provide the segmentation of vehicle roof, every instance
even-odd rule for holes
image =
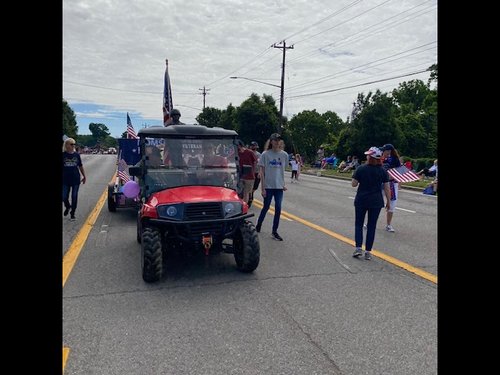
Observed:
[[[206,137],[217,136],[234,137],[238,136],[237,132],[233,130],[224,129],[220,127],[207,127],[203,125],[185,124],[180,125],[169,125],[168,127],[160,126],[152,126],[145,128],[141,128],[136,135],[141,136],[177,136],[181,137],[184,136],[195,136]]]

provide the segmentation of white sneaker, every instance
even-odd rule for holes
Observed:
[[[386,225],[386,231],[391,232],[395,232],[394,227],[393,229],[392,225]]]
[[[357,258],[358,257],[362,255],[363,253],[363,252],[362,248],[358,247],[357,247],[353,253],[353,255],[352,256]]]

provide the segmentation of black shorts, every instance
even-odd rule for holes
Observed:
[[[259,177],[255,177],[253,188],[253,191],[256,191],[258,188],[260,183],[260,179]]]

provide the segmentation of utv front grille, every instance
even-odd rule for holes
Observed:
[[[199,203],[187,204],[185,214],[185,220],[206,220],[221,219],[223,218],[222,203],[218,202],[211,203]]]

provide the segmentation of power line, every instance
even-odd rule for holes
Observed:
[[[293,90],[302,87],[308,86],[326,81],[338,76],[343,73],[349,73],[355,70],[360,68],[367,67],[371,68],[380,65],[397,60],[395,59],[381,63],[376,65],[371,65],[377,62],[380,62],[384,60],[387,60],[393,57],[404,54],[417,49],[436,43],[438,41],[434,41],[415,47],[411,48],[407,50],[388,56],[366,63],[357,66],[352,68],[349,68],[343,71],[325,76],[315,79],[316,80],[306,82],[290,87],[289,90]],[[411,54],[409,55],[402,56],[399,58],[403,58],[413,55]],[[425,50],[421,51],[417,51],[416,53],[421,53],[427,51]]]
[[[370,34],[358,35],[375,27],[376,26],[386,23],[390,20],[415,9],[432,0],[427,0],[411,8],[396,14],[386,19],[371,25],[336,41],[320,47],[314,47],[305,53],[294,58],[290,59],[289,63],[297,61],[310,56],[318,54],[328,47],[338,48],[346,44],[351,44],[373,36],[380,32],[409,21],[431,11],[436,5],[431,5],[431,6],[405,16],[405,17],[412,17],[401,20],[394,20],[390,23],[376,30],[370,32]],[[352,38],[357,35],[359,37]]]
[[[342,8],[341,9],[330,14],[324,18],[288,36],[282,39],[284,40],[289,39],[311,28],[320,24],[337,15],[343,12],[352,7],[363,0],[357,0],[353,2]]]
[[[342,22],[331,27],[321,31],[308,37],[301,39],[293,44],[297,44],[309,39],[310,39],[325,32],[331,30],[363,15],[383,5],[392,0],[387,0],[361,13]]]
[[[384,79],[377,80],[357,85],[353,85],[340,88],[317,92],[310,93],[306,94],[298,95],[287,97],[287,99],[302,97],[317,95],[333,92],[351,88],[369,85],[375,83],[386,81],[394,79],[401,78],[421,73],[428,71],[428,69],[427,69],[419,71],[403,75],[396,76]]]
[[[149,94],[153,94],[157,95],[162,93],[156,92],[149,92],[143,91],[129,90],[119,89],[101,86],[95,85],[86,84],[72,81],[63,80],[63,82],[87,87],[91,87],[109,90],[113,91],[126,92],[138,93]]]

